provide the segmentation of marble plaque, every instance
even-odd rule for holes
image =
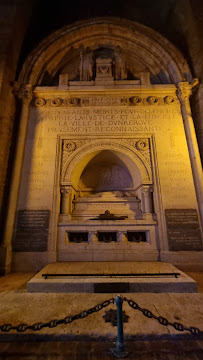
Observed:
[[[16,228],[13,244],[13,251],[30,252],[42,252],[47,250],[47,245],[48,233],[50,210],[19,210],[17,215]]]
[[[196,209],[166,209],[165,211],[167,226],[168,235],[169,243],[169,251],[197,251],[203,249],[199,223],[197,211]]]

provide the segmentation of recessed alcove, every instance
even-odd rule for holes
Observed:
[[[141,216],[141,212],[140,205],[141,201],[138,196],[137,188],[141,185],[141,176],[138,168],[135,163],[124,154],[117,151],[106,150],[102,150],[89,156],[88,155],[88,160],[82,169],[82,161],[75,167],[73,177],[75,192],[74,198],[72,202],[72,219],[95,219],[99,214],[103,214],[107,210],[113,214],[126,216],[126,218],[134,219],[137,216]],[[78,176],[78,180],[76,182],[76,172]]]
[[[87,165],[83,171],[80,178],[79,183],[79,189],[82,191],[89,191],[93,192],[104,191],[112,191],[119,190],[123,191],[133,189],[133,183],[131,175],[127,167],[121,158],[116,154],[111,151],[102,151],[93,158]]]

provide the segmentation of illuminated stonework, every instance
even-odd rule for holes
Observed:
[[[185,262],[192,256],[199,262],[202,245],[199,217],[203,215],[201,206],[197,203],[196,192],[201,199],[202,187],[198,155],[192,155],[196,148],[191,121],[189,102],[189,94],[194,84],[190,84],[191,76],[187,64],[172,45],[169,50],[167,39],[158,42],[153,30],[150,37],[146,30],[136,23],[133,28],[139,32],[139,43],[131,28],[117,22],[101,24],[96,21],[84,27],[83,44],[80,39],[80,29],[72,31],[69,27],[58,37],[48,38],[46,46],[42,44],[24,66],[19,78],[20,82],[34,85],[18,87],[19,96],[23,97],[23,101],[16,167],[13,179],[13,197],[7,229],[7,239],[14,239],[13,267],[20,270],[35,261],[37,267],[52,261],[153,261],[162,260],[175,262],[179,250],[184,251]],[[60,74],[57,86],[43,86],[46,70],[54,82],[56,74]],[[60,64],[68,50],[69,62],[61,74]],[[17,216],[13,235],[13,226],[17,204]],[[142,62],[138,62],[136,54],[139,50]],[[187,234],[181,226],[187,222]],[[182,73],[186,74],[186,81],[182,81]],[[128,80],[129,70],[134,79]],[[151,84],[150,79],[157,79],[157,83]],[[36,232],[38,222],[41,230]],[[71,63],[71,58],[78,59]],[[153,68],[156,59],[157,67]],[[162,61],[158,60],[161,53]]]

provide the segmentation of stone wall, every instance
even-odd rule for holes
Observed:
[[[186,50],[188,54],[187,59],[194,77],[200,78],[200,84],[198,88],[195,92],[191,101],[192,108],[195,125],[200,152],[200,155],[203,162],[203,87],[202,83],[203,77],[203,48],[202,44],[203,34],[203,4],[201,0],[189,1],[191,0],[180,0],[176,2],[173,16],[172,27],[179,28],[179,33],[180,33],[185,44]]]
[[[0,136],[0,174],[0,221],[1,227],[0,231],[2,234],[6,211],[6,206],[8,198],[10,176],[13,152],[11,155],[10,153],[13,129],[16,133],[16,127],[13,128],[15,115],[15,100],[12,91],[11,83],[15,81],[19,56],[23,40],[25,36],[26,29],[28,24],[32,7],[32,1],[18,0],[11,1],[1,1],[0,8],[0,77],[0,123],[1,127]],[[1,247],[0,252],[0,272],[2,272],[2,268],[4,261],[5,250]],[[15,138],[16,134],[15,132],[14,137]],[[9,162],[9,157],[11,158]]]

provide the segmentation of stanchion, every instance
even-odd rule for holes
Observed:
[[[115,300],[117,307],[117,336],[115,346],[115,348],[111,349],[111,351],[115,357],[120,358],[126,357],[128,354],[127,350],[125,348],[123,340],[123,325],[122,310],[122,306],[123,300],[121,295],[117,295],[115,299]]]

